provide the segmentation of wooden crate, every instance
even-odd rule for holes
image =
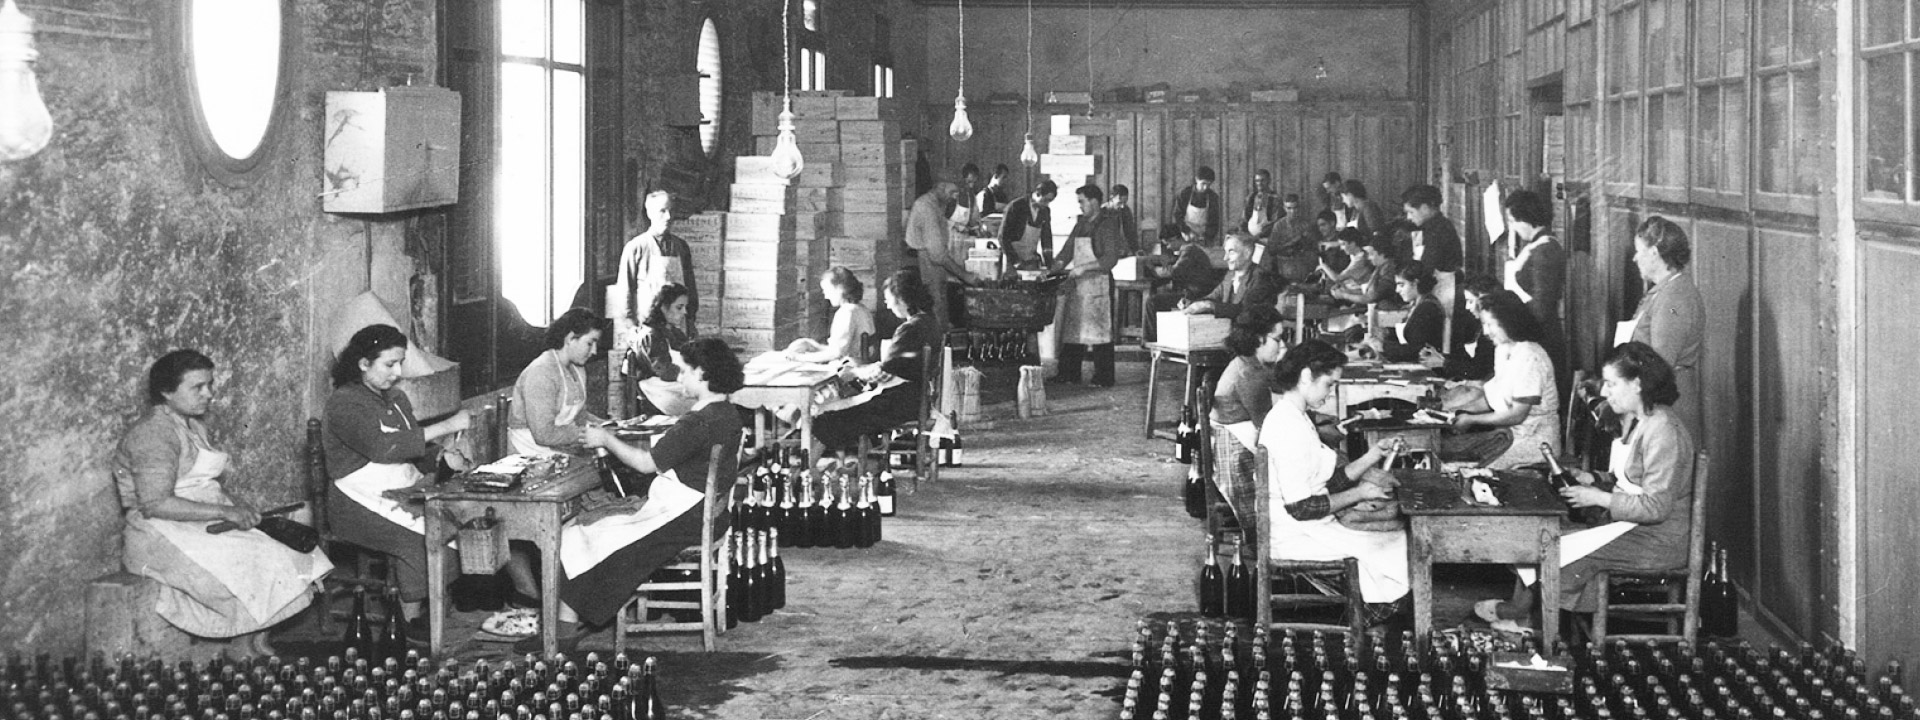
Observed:
[[[898,186],[900,178],[897,168],[886,166],[849,167],[843,174],[842,188],[851,192],[864,190],[885,192]]]
[[[1061,155],[1048,153],[1041,155],[1040,171],[1049,175],[1060,174],[1090,176],[1098,173],[1098,156],[1086,155]]]
[[[819,96],[805,95],[796,93],[793,99],[793,106],[796,116],[810,121],[815,120],[835,120],[837,113],[838,98],[830,96]]]
[[[802,144],[836,144],[840,142],[839,122],[831,120],[804,119],[795,121],[795,134],[796,142]]]
[[[723,247],[723,267],[729,270],[772,270],[787,266],[796,262],[795,250],[799,243],[790,240],[772,241],[728,240]]]
[[[800,151],[805,162],[809,164],[817,161],[822,162],[832,162],[840,160],[843,152],[843,147],[840,143],[834,142],[832,143],[797,143],[796,146]]]
[[[877,242],[870,238],[834,237],[829,240],[829,261],[831,265],[853,268],[858,267],[871,269],[874,265],[877,247]]]
[[[843,96],[836,99],[836,117],[840,120],[897,120],[900,113],[898,101],[892,98],[864,97]]]
[[[1047,143],[1047,152],[1056,155],[1087,155],[1087,136],[1081,135],[1049,135]]]
[[[839,142],[846,144],[879,143],[898,143],[900,139],[900,128],[898,122],[879,120],[839,121]]]
[[[885,188],[866,188],[862,189],[847,189],[842,192],[843,203],[842,209],[847,212],[877,213],[892,210],[896,212],[904,208],[897,205],[898,199],[896,194]]]
[[[695,268],[718,268],[722,266],[722,243],[718,241],[708,241],[694,242],[688,241],[691,265]]]
[[[801,175],[794,179],[796,185],[804,187],[839,187],[843,185],[842,166],[836,162],[818,162],[810,160],[805,162]]]
[[[793,204],[795,212],[838,212],[844,208],[843,188],[830,187],[798,187],[796,191]]]
[[[777,269],[757,270],[727,269],[726,274],[727,279],[725,296],[742,299],[762,299],[771,300],[799,293],[805,268],[782,267]]]
[[[815,239],[823,239],[843,234],[841,227],[841,216],[839,212],[827,211],[829,212],[800,212],[794,213],[796,221],[795,235],[799,241],[804,242]]]
[[[844,143],[838,146],[841,163],[850,168],[897,165],[900,160],[899,143]]]
[[[1176,311],[1157,313],[1158,343],[1170,347],[1189,350],[1216,349],[1224,348],[1231,321],[1225,318],[1219,318],[1209,315],[1189,315]]]
[[[777,214],[790,213],[794,205],[795,187],[788,185],[754,184],[736,183],[732,185],[729,210],[736,213]]]
[[[842,227],[846,236],[856,238],[876,239],[889,237],[899,225],[896,214],[883,212],[847,212],[842,214]]]
[[[726,326],[741,328],[772,328],[792,321],[804,312],[808,303],[808,298],[799,294],[776,299],[758,299],[727,297],[721,300],[722,311]]]
[[[779,214],[739,213],[728,212],[726,239],[731,240],[757,240],[761,241],[790,240],[794,237],[794,219],[793,215]]]
[[[757,156],[737,156],[735,160],[734,182],[741,184],[771,184],[782,185],[791,184],[791,181],[778,175],[775,171],[774,161],[771,157]]]
[[[1051,115],[1050,120],[1050,135],[1113,135],[1115,127],[1115,120],[1109,117],[1097,117],[1091,118],[1080,115]]]

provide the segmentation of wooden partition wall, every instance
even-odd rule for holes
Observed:
[[[1150,236],[1170,211],[1166,206],[1175,193],[1192,182],[1195,170],[1202,165],[1214,168],[1230,226],[1245,216],[1244,202],[1255,170],[1271,170],[1278,193],[1300,193],[1305,209],[1317,210],[1316,190],[1320,176],[1331,170],[1366,183],[1373,198],[1391,213],[1399,211],[1399,195],[1408,185],[1428,181],[1422,177],[1425,154],[1414,104],[1402,101],[1354,102],[1132,104],[1099,106],[1090,123],[1088,153],[1102,156],[1094,182],[1104,189],[1118,183],[1129,185],[1144,234]],[[1023,190],[1042,179],[1036,174],[1024,183],[1017,160],[1028,124],[1025,108],[1017,106],[973,106],[970,115],[976,134],[963,144],[940,132],[925,142],[936,176],[957,179],[959,169],[970,161],[988,172],[999,162],[1014,168],[1015,184]],[[1031,120],[1037,148],[1045,153],[1051,114],[1085,113],[1086,106],[1036,106]],[[946,128],[952,116],[951,105],[928,105],[927,128]]]

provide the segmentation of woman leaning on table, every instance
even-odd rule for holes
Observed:
[[[381,324],[368,326],[355,333],[338,355],[331,374],[335,388],[326,403],[322,444],[330,480],[328,500],[329,522],[334,534],[347,541],[389,555],[398,579],[405,614],[417,621],[427,595],[425,525],[419,510],[402,505],[387,494],[420,484],[426,479],[415,463],[431,464],[436,460],[427,443],[468,428],[470,419],[465,409],[436,424],[422,426],[414,415],[408,395],[397,388],[409,341],[396,327]]]
[[[1479,318],[1485,335],[1494,343],[1494,375],[1481,386],[1484,398],[1482,406],[1462,409],[1455,415],[1451,433],[1442,437],[1439,450],[1442,459],[1467,461],[1497,469],[1507,469],[1538,461],[1538,446],[1544,442],[1558,452],[1561,445],[1558,390],[1551,361],[1540,343],[1543,334],[1527,305],[1511,292],[1500,291],[1481,297]]]
[[[1440,349],[1444,344],[1445,315],[1433,293],[1438,280],[1422,261],[1413,260],[1397,266],[1394,279],[1395,293],[1408,310],[1404,319],[1393,327],[1381,327],[1378,334],[1367,341],[1385,361],[1399,363],[1421,362],[1433,366],[1444,364],[1445,359]]]
[[[253,651],[272,653],[262,631],[309,606],[312,585],[333,568],[321,551],[297,552],[253,528],[261,519],[259,512],[227,495],[220,480],[229,474],[229,455],[212,448],[203,421],[213,400],[213,361],[195,350],[176,350],[158,359],[148,371],[148,412],[128,429],[113,457],[113,475],[126,518],[123,561],[128,571],[151,578],[161,585],[156,611],[170,623],[195,636],[221,638],[253,634],[248,640]],[[206,532],[211,521],[224,521],[240,529],[220,534]]]
[[[1267,449],[1270,507],[1260,509],[1270,514],[1272,556],[1276,559],[1327,561],[1352,557],[1358,559],[1359,583],[1371,624],[1383,621],[1403,605],[1410,586],[1406,532],[1402,530],[1376,531],[1354,529],[1340,523],[1334,515],[1364,502],[1390,499],[1391,476],[1376,471],[1391,444],[1385,440],[1352,462],[1340,466],[1336,453],[1322,441],[1308,413],[1331,398],[1348,357],[1323,341],[1312,339],[1286,352],[1273,372],[1271,390],[1279,395],[1261,427],[1258,440]]]
[[[854,451],[861,436],[876,433],[914,419],[919,410],[925,384],[923,354],[934,340],[929,333],[931,298],[928,289],[921,283],[917,270],[895,271],[885,282],[882,296],[890,312],[906,320],[897,327],[880,362],[843,371],[843,376],[864,381],[875,381],[890,377],[903,381],[886,388],[864,400],[822,413],[815,418],[812,429],[818,457],[830,451],[841,456],[841,463]]]
[[[1652,286],[1642,298],[1626,335],[1632,340],[1649,345],[1671,364],[1679,396],[1672,409],[1696,441],[1702,440],[1704,411],[1699,372],[1704,336],[1704,303],[1690,270],[1691,244],[1685,232],[1676,224],[1662,217],[1652,215],[1636,231],[1634,263],[1640,274]]]
[[[820,287],[824,296],[834,308],[829,337],[824,344],[809,338],[797,338],[783,351],[786,358],[797,361],[819,363],[828,363],[845,359],[857,364],[864,364],[866,360],[865,344],[875,331],[872,313],[861,304],[865,289],[858,277],[846,267],[833,266],[820,277]]]
[[[1271,305],[1252,305],[1234,318],[1226,342],[1234,357],[1224,370],[1214,390],[1210,421],[1212,426],[1216,484],[1243,528],[1253,526],[1258,512],[1255,506],[1256,453],[1261,427],[1272,407],[1272,367],[1287,350],[1281,313]]]
[[[1680,395],[1672,368],[1652,347],[1636,341],[1613,348],[1602,367],[1602,394],[1610,406],[1622,416],[1626,435],[1613,445],[1611,465],[1620,472],[1613,474],[1572,470],[1580,484],[1559,492],[1573,507],[1606,509],[1610,523],[1568,533],[1561,538],[1561,577],[1559,609],[1593,613],[1602,588],[1591,581],[1599,571],[1660,571],[1684,566],[1688,560],[1695,467],[1695,441],[1673,408]],[[1528,589],[1538,575],[1524,572],[1512,601],[1486,600],[1476,604],[1475,613],[1488,622],[1522,624],[1531,622],[1533,595]],[[1611,492],[1594,485],[1601,478],[1614,481]]]

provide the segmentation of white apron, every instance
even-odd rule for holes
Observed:
[[[1564,534],[1560,539],[1560,566],[1563,568],[1575,561],[1585,557],[1637,527],[1636,523],[1625,521],[1616,521],[1605,525],[1578,530]],[[1632,445],[1621,439],[1613,442],[1611,458],[1623,468],[1631,465],[1633,452]],[[1615,491],[1631,495],[1644,495],[1644,489],[1621,474],[1616,476]],[[1534,567],[1518,567],[1516,572],[1524,584],[1531,585],[1538,580],[1538,569]]]
[[[584,407],[585,397],[570,397],[570,390],[574,387],[572,382],[562,382],[560,406],[553,421],[553,425],[560,426],[571,424]],[[514,454],[537,455],[555,452],[555,450],[539,445],[535,440],[530,428],[510,428],[508,435]],[[562,373],[567,376],[571,371],[567,369],[562,361]]]
[[[1506,263],[1503,274],[1506,288],[1519,296],[1522,301],[1530,303],[1533,297],[1522,288],[1517,278],[1519,272],[1529,259],[1532,251],[1552,237],[1548,232],[1541,231],[1515,256]],[[1541,317],[1542,321],[1548,320]]]
[[[1105,273],[1089,272],[1072,280],[1072,288],[1062,302],[1059,336],[1062,343],[1088,345],[1103,345],[1112,343],[1113,309],[1112,304],[1111,277]],[[1098,266],[1098,257],[1094,253],[1091,237],[1073,237],[1074,267]]]
[[[311,601],[311,586],[334,568],[319,548],[304,554],[296,552],[256,529],[215,534],[205,531],[211,521],[179,521],[150,518],[136,510],[127,512],[130,571],[152,578],[166,586],[155,609],[163,617],[190,633],[210,637],[230,637],[264,628],[305,608]],[[192,468],[175,483],[174,495],[189,501],[220,505],[232,505],[217,480],[227,467],[229,455],[202,445],[195,439],[197,454]],[[165,564],[167,555],[142,552],[151,536],[167,543],[194,565],[193,576],[210,577],[233,596],[233,600],[250,618],[227,617],[208,603],[225,601],[218,597],[197,598],[192,591],[192,578]]]
[[[1358,560],[1362,598],[1369,603],[1392,602],[1406,595],[1410,588],[1409,554],[1406,532],[1376,532],[1351,529],[1339,523],[1332,515],[1309,521],[1298,521],[1285,511],[1285,503],[1326,492],[1325,479],[1331,477],[1338,456],[1321,442],[1304,414],[1277,406],[1269,415],[1262,438],[1281,442],[1270,442],[1271,517],[1273,558],[1280,559],[1327,561],[1353,557]],[[1300,478],[1318,478],[1317,482],[1290,485]],[[1280,440],[1288,436],[1299,441]]]
[[[1184,221],[1187,228],[1197,236],[1204,235],[1208,220],[1208,206],[1193,205],[1191,201],[1184,214]]]
[[[632,514],[608,516],[588,524],[568,523],[561,530],[560,556],[563,570],[569,579],[575,578],[591,569],[614,553],[652,533],[703,501],[704,494],[680,483],[672,470],[658,474],[649,486],[647,498],[640,510]]]
[[[399,502],[382,496],[385,491],[415,486],[422,477],[421,473],[410,463],[369,463],[361,468],[335,481],[342,493],[372,512],[416,533],[425,534],[424,518],[407,512]]]
[[[1023,225],[1021,238],[1015,242],[1012,253],[1015,262],[1020,263],[1039,258],[1041,253],[1042,228],[1029,223]]]

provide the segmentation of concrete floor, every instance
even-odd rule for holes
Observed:
[[[664,700],[679,718],[879,718],[1114,718],[1127,671],[1127,652],[1137,619],[1194,615],[1194,579],[1204,544],[1202,523],[1185,515],[1178,492],[1187,467],[1171,461],[1169,443],[1142,439],[1145,363],[1121,362],[1117,388],[1048,386],[1051,415],[1024,420],[1014,417],[1010,370],[991,373],[983,403],[995,427],[966,434],[965,467],[943,469],[940,479],[899,498],[899,515],[886,520],[883,543],[867,550],[783,549],[789,579],[787,608],[722,635],[718,654],[701,653],[697,635],[640,635],[641,652],[660,657]],[[1439,627],[1461,623],[1475,599],[1506,593],[1512,577],[1500,568],[1452,567],[1441,570]],[[508,646],[461,640],[452,649],[460,660],[508,655]],[[458,614],[453,637],[465,638],[485,614]],[[588,637],[579,650],[611,650],[611,634]]]

